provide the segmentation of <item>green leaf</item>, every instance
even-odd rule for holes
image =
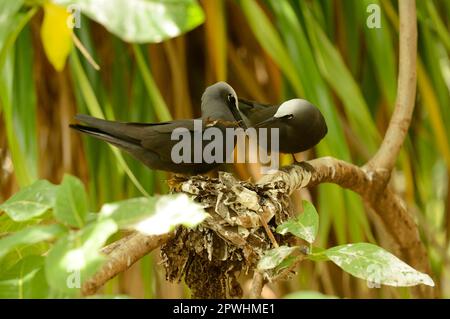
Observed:
[[[132,42],[160,42],[166,39],[175,37],[196,27],[204,22],[204,15],[203,11],[196,0],[176,0],[166,1],[144,0],[54,0],[53,2],[64,6],[74,5],[90,18],[101,24],[112,33],[116,35],[125,41]]]
[[[295,246],[292,247],[286,246],[282,246],[266,251],[265,255],[260,259],[257,266],[258,270],[267,270],[272,269],[276,267],[282,263],[291,253],[295,251],[295,250],[299,248]]]
[[[335,296],[326,295],[316,291],[297,291],[299,292],[294,292],[286,295],[282,298],[287,299],[337,299],[337,297]]]
[[[278,233],[283,235],[289,232],[296,236],[301,238],[305,240],[310,243],[313,243],[316,237],[318,231],[319,223],[319,216],[315,208],[311,203],[307,201],[303,201],[304,212],[298,216],[291,219],[278,226],[276,230]]]
[[[98,222],[88,226],[79,231],[73,232],[59,239],[58,241],[50,251],[46,259],[45,271],[47,280],[51,288],[60,293],[64,293],[70,295],[79,295],[82,283],[93,275],[103,263],[105,259],[99,252],[109,237],[117,231],[117,226],[114,221],[107,219]]]
[[[160,197],[156,203],[154,214],[134,225],[134,229],[147,235],[157,235],[171,232],[176,226],[183,225],[189,228],[192,228],[196,226],[209,216],[204,210],[202,206],[191,199],[185,194],[178,194],[174,195],[168,195]]]
[[[17,14],[24,1],[25,0],[18,0],[14,1],[0,1],[0,49],[3,49],[4,43],[6,38],[10,32],[10,30],[16,26],[10,24],[13,19],[17,17]],[[0,64],[0,68],[2,67]]]
[[[54,206],[56,194],[57,186],[45,180],[39,180],[29,186],[23,188],[2,204],[0,206],[0,210],[5,211],[8,216],[15,221],[25,221],[41,215]]]
[[[306,256],[307,259],[315,261],[329,261],[329,259],[325,253],[326,251],[326,249],[316,247],[312,247],[312,249],[310,253]]]
[[[357,243],[338,246],[329,249],[324,252],[330,260],[347,272],[356,277],[367,280],[370,283],[381,284],[398,287],[414,286],[420,284],[435,286],[431,277],[414,269],[393,255],[381,248],[375,245],[367,243]]]
[[[43,267],[45,258],[41,256],[31,255],[22,259],[15,265],[6,271],[0,278],[0,298],[22,299],[25,298],[46,298],[48,295],[48,285],[45,278],[45,273]]]
[[[105,219],[109,218],[115,221],[119,228],[125,228],[129,226],[133,225],[145,218],[150,216],[154,214],[155,210],[156,198],[153,197],[149,198],[143,197],[139,197],[112,203],[104,204],[102,207],[98,216],[99,220]]]
[[[333,44],[321,28],[309,10],[305,9],[304,11],[307,28],[308,33],[315,51],[317,63],[322,74],[339,97],[343,103],[349,122],[362,141],[366,144],[369,150],[375,150],[377,144],[380,140],[379,134],[369,111],[367,104],[357,83],[346,66],[340,53]],[[302,2],[302,7],[305,8],[306,4]]]
[[[257,2],[253,0],[241,0],[240,2],[242,10],[246,17],[250,27],[255,35],[260,44],[279,66],[289,80],[298,95],[303,97],[304,93],[304,88],[296,73],[296,69],[290,58],[288,53],[278,33],[271,23],[271,22]]]
[[[9,252],[13,249],[21,245],[28,245],[52,239],[58,236],[64,232],[65,228],[59,225],[52,225],[34,226],[27,228],[8,236],[4,237],[0,240],[0,260]]]
[[[69,175],[65,175],[62,182],[57,191],[56,196],[56,201],[54,209],[54,215],[57,220],[67,225],[80,228],[84,225],[86,220],[88,211],[87,204],[87,196],[82,182],[78,178]]]

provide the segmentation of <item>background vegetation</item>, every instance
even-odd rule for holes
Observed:
[[[90,211],[98,211],[103,203],[149,194],[167,193],[166,173],[151,171],[127,155],[122,155],[105,144],[72,132],[68,126],[76,113],[86,113],[115,120],[150,122],[199,116],[200,98],[204,88],[215,81],[226,80],[233,86],[239,96],[274,104],[292,97],[304,97],[319,107],[327,120],[329,131],[327,136],[314,150],[303,155],[303,159],[329,155],[358,164],[364,163],[377,149],[388,123],[395,101],[398,58],[398,16],[396,0],[359,0],[277,1],[232,0],[202,1],[183,1],[187,7],[180,11],[166,3],[169,17],[148,25],[144,21],[134,34],[125,34],[120,22],[133,17],[125,8],[115,7],[106,28],[96,22],[95,14],[81,17],[81,28],[75,28],[75,35],[99,66],[99,71],[74,46],[72,37],[59,33],[57,37],[45,28],[45,21],[42,1],[18,1],[13,9],[7,0],[0,0],[0,166],[0,203],[21,188],[41,178],[59,184],[66,172],[78,176],[86,184]],[[417,1],[419,38],[418,84],[417,101],[412,126],[392,180],[393,187],[402,195],[418,222],[423,240],[428,250],[438,297],[450,297],[450,266],[449,262],[450,218],[449,173],[450,165],[449,127],[450,115],[450,38],[449,29],[450,1]],[[321,185],[316,189],[302,193],[300,197],[312,199],[320,215],[320,225],[317,239],[324,248],[352,242],[370,242],[385,246],[386,239],[377,219],[363,204],[357,195],[333,185]],[[368,289],[366,282],[351,277],[330,263],[302,263],[296,279],[271,286],[264,291],[264,296],[281,297],[293,291],[316,291],[340,297],[410,297],[410,290],[403,288]],[[188,296],[183,284],[168,284],[158,263],[159,253],[152,253],[106,285],[102,293],[151,298]],[[366,24],[368,4],[377,3],[381,9],[381,28],[369,29]],[[28,224],[14,222],[5,214],[0,213],[0,236],[25,228]],[[23,246],[9,254],[9,261],[0,266],[5,269],[23,256],[42,248],[40,244]],[[241,179],[258,178],[258,169],[253,165],[238,164],[233,169]],[[179,31],[188,32],[171,39],[174,26],[169,21],[176,21]],[[287,155],[281,162],[287,165],[291,159]],[[57,0],[62,5],[78,2]],[[65,64],[65,51],[71,53]],[[51,57],[52,50],[62,54]]]

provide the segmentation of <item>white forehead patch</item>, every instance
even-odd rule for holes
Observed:
[[[311,105],[311,103],[306,100],[302,99],[292,99],[287,101],[286,101],[280,105],[277,111],[274,115],[274,117],[278,118],[289,115],[294,115],[300,110],[303,108]]]

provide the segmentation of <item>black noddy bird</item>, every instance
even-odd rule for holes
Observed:
[[[178,128],[185,128],[189,131],[191,138],[191,150],[194,150],[194,143],[201,143],[203,148],[210,143],[197,140],[203,138],[194,133],[194,119],[175,120],[157,123],[130,123],[104,120],[85,115],[76,115],[76,119],[86,125],[73,124],[69,127],[109,143],[127,152],[150,168],[182,174],[203,174],[215,168],[221,164],[216,162],[208,163],[203,160],[203,155],[201,162],[195,164],[193,151],[191,151],[191,163],[175,163],[171,156],[172,149],[179,141],[171,139],[172,131]],[[202,129],[213,126],[218,128],[224,132],[226,127],[234,127],[243,122],[237,107],[238,98],[233,88],[225,82],[219,82],[206,88],[201,98],[202,122]],[[228,154],[224,148],[223,154]],[[224,147],[228,144],[223,141]],[[222,163],[227,161],[224,157]]]
[[[301,99],[293,99],[286,101],[280,105],[269,105],[243,99],[239,99],[238,107],[243,119],[247,126],[259,128],[268,128],[270,134],[270,128],[279,128],[279,152],[293,154],[308,150],[318,144],[322,138],[324,138],[328,131],[325,120],[320,110],[308,101]],[[293,161],[297,162],[295,156]]]

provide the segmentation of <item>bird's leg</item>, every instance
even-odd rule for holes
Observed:
[[[301,163],[296,159],[296,157],[294,153],[293,153],[291,153],[293,160],[293,165],[297,165]]]

